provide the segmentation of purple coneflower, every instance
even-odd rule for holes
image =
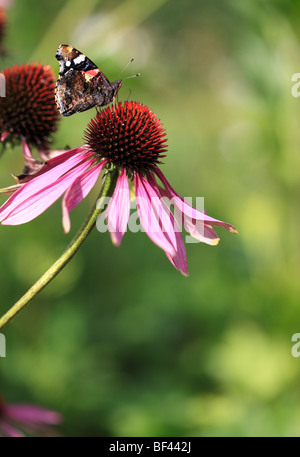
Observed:
[[[60,424],[62,420],[61,415],[57,412],[48,410],[41,407],[29,404],[6,404],[0,397],[0,437],[22,437],[30,435],[31,436],[54,436],[58,434],[52,426]]]
[[[59,113],[56,107],[54,96],[55,80],[56,82],[55,74],[49,65],[45,65],[32,63],[5,69],[0,73],[5,77],[6,92],[5,97],[0,97],[0,138],[2,142],[9,139],[20,141],[22,146],[26,165],[30,170],[38,168],[39,163],[32,158],[31,151],[32,146],[37,148],[43,159],[47,159],[47,155],[51,139],[51,135],[56,131],[59,118]]]
[[[86,144],[81,147],[68,151],[48,161],[40,171],[10,197],[0,209],[0,221],[6,225],[18,225],[29,221],[41,214],[63,194],[63,225],[66,232],[70,229],[69,213],[89,192],[95,184],[102,169],[117,169],[119,173],[114,192],[107,208],[107,223],[113,242],[119,246],[126,229],[130,214],[130,195],[129,184],[134,188],[137,204],[138,215],[143,229],[154,243],[163,249],[171,262],[180,273],[188,275],[186,253],[179,225],[183,221],[184,228],[194,237],[207,244],[216,245],[219,239],[212,226],[221,226],[232,232],[237,232],[233,226],[208,216],[203,212],[197,210],[187,203],[170,185],[158,167],[161,159],[166,151],[166,143],[165,132],[160,121],[148,107],[136,102],[126,102],[104,109],[90,122],[84,136]],[[174,207],[174,215],[165,201],[166,197]]]

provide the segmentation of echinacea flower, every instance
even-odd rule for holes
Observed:
[[[6,225],[17,225],[30,221],[39,215],[64,194],[62,205],[63,209],[63,225],[66,232],[70,229],[69,213],[89,192],[95,184],[102,169],[117,169],[119,173],[114,192],[109,202],[106,215],[108,228],[113,242],[119,246],[126,230],[130,214],[130,196],[129,183],[134,188],[137,204],[137,211],[143,229],[154,243],[164,250],[170,261],[181,274],[188,275],[185,246],[180,231],[179,223],[183,222],[184,227],[192,236],[205,243],[213,245],[217,244],[219,239],[212,226],[220,226],[232,232],[237,232],[233,226],[213,218],[194,208],[175,192],[161,171],[158,166],[166,150],[165,132],[160,121],[148,107],[136,102],[126,102],[109,107],[98,113],[88,126],[84,136],[85,145],[66,152],[48,161],[36,176],[29,177],[27,183],[14,193],[0,209],[0,221]],[[174,215],[166,202],[166,197],[174,207]]]
[[[5,97],[0,97],[0,138],[2,142],[8,139],[20,141],[22,146],[25,162],[29,170],[35,170],[40,168],[40,163],[32,157],[31,150],[32,146],[36,147],[43,159],[47,159],[52,134],[56,131],[59,118],[59,113],[56,107],[54,95],[55,83],[56,79],[53,71],[49,65],[31,63],[25,65],[15,66],[6,69],[1,72],[1,76],[5,78],[6,92]]]
[[[57,412],[45,409],[36,405],[28,404],[7,404],[0,397],[0,437],[22,437],[30,435],[31,436],[54,436],[58,434],[52,426],[60,424],[62,420],[61,415]]]

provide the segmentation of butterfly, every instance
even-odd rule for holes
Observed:
[[[82,112],[94,107],[99,107],[104,106],[113,101],[122,85],[122,79],[111,83],[97,66],[81,52],[69,45],[59,45],[55,58],[59,61],[60,70],[55,90],[55,98],[58,110],[64,116],[69,116],[75,113]]]

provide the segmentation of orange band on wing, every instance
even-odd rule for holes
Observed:
[[[94,70],[82,71],[80,72],[91,76],[95,76],[100,73],[99,69],[92,69]]]

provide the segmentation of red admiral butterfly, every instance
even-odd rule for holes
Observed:
[[[55,98],[58,109],[63,116],[69,116],[75,113],[82,112],[96,106],[103,106],[108,104],[113,101],[119,90],[122,84],[122,80],[118,80],[114,82],[110,83],[106,77],[94,63],[83,54],[71,46],[67,45],[60,45],[56,54],[56,58],[59,62],[60,68],[59,76],[55,90]]]

